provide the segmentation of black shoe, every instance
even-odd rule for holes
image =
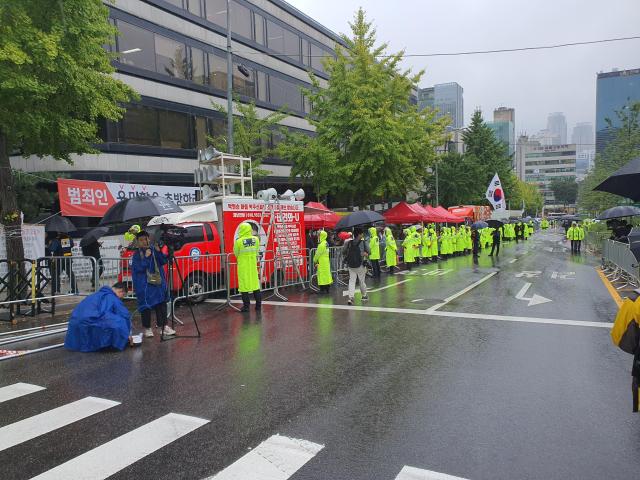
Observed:
[[[249,311],[249,306],[243,306],[239,311],[242,313],[250,312]]]
[[[256,305],[255,307],[255,311],[258,312],[262,311],[261,310],[261,305]]]

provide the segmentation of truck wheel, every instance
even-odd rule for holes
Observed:
[[[192,272],[185,281],[184,292],[185,297],[188,294],[189,301],[194,304],[202,303],[207,296],[206,292],[210,283],[208,275],[201,272]]]

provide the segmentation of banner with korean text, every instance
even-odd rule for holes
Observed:
[[[57,179],[61,212],[63,216],[102,217],[111,206],[120,201],[139,196],[161,196],[169,199],[178,204],[188,203],[196,201],[196,187],[190,187],[135,184],[65,179]]]

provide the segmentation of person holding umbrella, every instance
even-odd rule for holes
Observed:
[[[363,302],[368,300],[366,283],[365,284],[366,270],[364,263],[369,254],[369,248],[367,244],[363,239],[363,231],[359,228],[355,228],[353,237],[346,240],[342,252],[349,272],[348,301],[348,305],[353,305],[355,290],[356,280],[358,280]]]
[[[72,238],[66,233],[58,233],[57,237],[52,240],[49,247],[53,257],[65,257],[56,259],[54,264],[53,283],[53,294],[55,295],[60,293],[61,284],[60,280],[60,276],[63,271],[69,279],[70,284],[70,293],[77,294],[78,290],[76,278],[72,266],[72,260],[74,243]]]
[[[163,253],[158,245],[151,245],[148,232],[142,230],[137,234],[136,239],[137,248],[132,257],[132,282],[143,324],[145,337],[153,337],[154,333],[151,327],[151,310],[155,312],[156,324],[165,336],[171,336],[177,333],[166,324],[167,310],[166,306],[167,298],[167,286],[164,267],[168,260],[167,256]]]

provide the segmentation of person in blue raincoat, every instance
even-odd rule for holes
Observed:
[[[167,264],[168,258],[160,249],[158,245],[150,245],[149,233],[142,231],[137,234],[137,247],[132,257],[131,269],[133,286],[141,316],[145,337],[154,337],[151,327],[151,310],[155,311],[157,326],[162,329],[164,335],[175,335],[175,331],[166,324],[167,310],[166,306],[167,298],[167,287],[165,273],[163,266]],[[159,284],[156,279],[159,273]]]
[[[118,282],[111,287],[105,286],[93,294],[89,295],[76,306],[70,317],[64,344],[66,349],[84,352],[92,352],[107,348],[112,348],[123,351],[130,341],[131,329],[130,313],[121,300],[126,293],[126,283]]]

